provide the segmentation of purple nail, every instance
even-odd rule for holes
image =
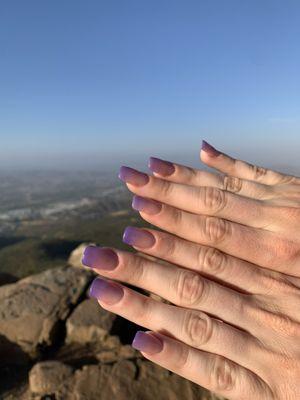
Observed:
[[[163,347],[163,342],[157,337],[153,335],[151,331],[143,332],[145,331],[137,331],[132,343],[132,347],[136,349],[149,354],[149,355],[158,353],[162,351]]]
[[[132,202],[132,206],[135,210],[144,212],[148,214],[152,215],[156,214],[160,212],[162,207],[162,204],[154,200],[135,195],[133,198]]]
[[[127,183],[137,186],[142,186],[148,183],[149,181],[149,176],[146,174],[129,167],[123,166],[120,169],[118,177],[124,182]]]
[[[149,161],[148,166],[150,170],[161,175],[162,176],[168,176],[174,173],[175,172],[175,168],[173,164],[171,162],[159,159],[160,158],[150,157]]]
[[[204,140],[202,140],[202,150],[206,152],[209,156],[214,157],[216,157],[220,155],[222,153],[216,149],[207,142]]]
[[[92,282],[89,292],[90,297],[93,297],[110,305],[112,305],[120,301],[123,296],[124,296],[124,292],[122,288],[118,285],[109,281],[104,280],[98,277]]]
[[[89,267],[102,270],[112,270],[116,268],[119,262],[117,254],[112,250],[108,248],[102,248],[95,246],[89,246],[85,249],[82,260],[82,264]]]
[[[143,248],[148,248],[152,247],[155,243],[155,238],[150,232],[140,229],[133,227],[126,227],[126,228],[123,235],[123,242],[127,244]]]

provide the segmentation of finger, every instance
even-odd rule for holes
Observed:
[[[235,325],[247,331],[251,327],[252,320],[247,317],[247,309],[250,308],[251,297],[245,294],[239,293],[218,283],[205,278],[195,272],[169,264],[165,265],[145,258],[135,254],[117,249],[105,249],[94,246],[88,246],[85,251],[83,261],[84,265],[90,266],[98,273],[105,276],[122,281],[156,294],[175,304],[186,308],[204,311],[231,324]],[[103,269],[107,267],[108,257],[110,262],[115,262],[113,270]]]
[[[165,232],[149,229],[141,229],[134,227],[127,227],[124,232],[123,241],[132,246],[137,250],[160,259],[167,261],[192,270],[228,286],[243,292],[255,294],[264,294],[270,291],[274,277],[269,271],[251,263],[229,255],[215,248],[194,243]]]
[[[233,221],[247,225],[257,227],[264,227],[270,224],[274,219],[274,214],[270,212],[270,208],[261,201],[244,197],[215,188],[209,187],[195,187],[171,182],[152,176],[147,175],[131,168],[122,166],[120,170],[120,177],[127,185],[130,191],[140,196],[151,198],[192,213],[218,216]],[[138,204],[133,203],[134,207],[138,207]]]
[[[161,366],[217,394],[232,400],[242,400],[263,399],[270,400],[275,398],[266,382],[249,370],[221,356],[198,350],[165,335],[155,332],[140,334],[141,336],[135,345],[142,353],[144,357]],[[153,336],[162,343],[161,347],[155,346],[153,339],[144,337],[144,335]]]
[[[200,153],[201,161],[207,165],[232,176],[257,182],[267,185],[274,185],[293,182],[293,181],[298,179],[293,176],[282,174],[273,170],[251,164],[241,160],[235,159],[217,150],[205,141],[203,141],[202,148]]]
[[[111,281],[96,278],[92,284],[91,289],[91,295],[97,299],[102,307],[123,317],[133,322],[138,325],[155,331],[164,332],[173,337],[195,348],[221,355],[241,365],[251,369],[256,372],[261,372],[258,360],[262,361],[265,357],[265,352],[260,346],[259,342],[252,336],[221,321],[211,317],[204,313],[199,311],[189,310],[153,300],[152,298],[139,293],[123,285],[117,284]],[[123,292],[123,296],[120,300],[113,304],[108,304],[105,297],[110,295],[109,288],[115,289],[116,287]],[[256,354],[255,359],[252,354]]]
[[[259,183],[239,178],[235,176],[223,175],[209,172],[174,163],[156,158],[150,157],[148,165],[154,176],[173,182],[194,186],[208,186],[213,187],[244,196],[257,199],[267,199],[271,197],[273,193],[272,187]]]
[[[291,242],[275,233],[242,225],[219,218],[192,214],[153,200],[139,197],[139,211],[142,218],[153,225],[184,239],[200,244],[216,248],[228,254],[252,263],[262,267],[296,276],[299,276],[299,269],[298,262],[299,248],[297,242]]]

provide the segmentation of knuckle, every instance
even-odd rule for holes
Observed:
[[[216,355],[214,360],[212,363],[210,378],[211,380],[211,387],[213,391],[230,391],[234,389],[236,378],[236,369],[233,363],[228,360],[222,356]]]
[[[211,187],[203,187],[202,189],[201,187],[202,196],[199,196],[201,202],[203,201],[205,208],[209,210],[210,212],[215,213],[219,212],[226,207],[227,199],[226,193],[222,190],[217,188]]]
[[[175,227],[181,226],[182,224],[182,211],[176,208],[172,208],[171,211],[171,216],[172,222]]]
[[[263,177],[268,174],[268,169],[259,166],[253,165],[249,166],[251,167],[254,179],[257,180],[258,180],[262,177]]]
[[[189,358],[190,353],[188,347],[189,346],[181,345],[183,346],[178,346],[178,348],[176,351],[176,357],[174,361],[174,364],[175,370],[182,371],[183,371],[188,368]]]
[[[194,347],[199,348],[205,344],[211,339],[212,333],[212,320],[209,316],[202,312],[191,311],[186,313],[186,317],[183,326],[184,332],[184,336],[188,338],[189,344]]]
[[[248,316],[253,319],[259,322],[259,324],[270,327],[269,329],[278,335],[291,338],[292,340],[299,341],[300,335],[300,323],[291,318],[287,315],[283,314],[280,306],[271,305],[270,303],[260,302],[262,301],[256,301],[248,309]]]
[[[230,235],[230,226],[231,226],[229,222],[225,220],[213,217],[206,217],[205,219],[204,232],[205,235],[208,239],[213,245],[216,245],[221,242],[225,239],[225,237]]]
[[[225,175],[223,179],[223,190],[228,191],[234,193],[239,193],[241,190],[243,186],[243,182],[242,179],[238,178],[239,177]]]
[[[273,246],[275,259],[278,260],[278,256],[281,260],[287,261],[285,262],[289,263],[293,261],[298,258],[299,250],[298,246],[293,242],[286,240],[277,240],[275,246]]]
[[[159,187],[160,193],[160,195],[163,197],[161,198],[167,199],[171,198],[173,194],[174,184],[169,182],[165,180],[161,180],[160,185],[160,189]]]
[[[269,312],[268,311],[269,317],[269,322],[272,327],[275,331],[276,332],[281,334],[285,336],[286,337],[294,338],[298,340],[299,340],[300,336],[300,327],[299,323],[296,322],[286,315],[277,313]]]
[[[204,295],[204,280],[199,274],[188,271],[183,270],[179,270],[177,277],[175,280],[175,288],[177,295],[178,300],[180,304],[190,306],[194,305],[199,304],[202,299]]]
[[[139,255],[134,255],[134,254],[129,256],[127,262],[124,266],[123,271],[124,274],[123,279],[125,279],[132,283],[139,283],[144,281],[145,268],[145,264],[147,261],[145,258]],[[128,268],[128,265],[132,266],[130,267],[132,268]],[[134,274],[131,272],[134,271]]]
[[[175,253],[176,247],[176,240],[174,236],[168,235],[169,236],[164,235],[160,235],[158,238],[157,243],[157,247],[160,258],[161,257],[164,259],[168,259],[173,258]]]
[[[205,251],[206,252],[202,252],[203,256],[202,255],[202,260],[198,260],[201,262],[202,267],[205,272],[213,273],[215,275],[219,275],[223,272],[226,262],[226,255],[222,252],[214,248],[208,247],[207,247]]]
[[[153,300],[150,297],[146,296],[141,296],[139,297],[140,301],[138,303],[137,302],[135,307],[132,307],[132,300],[131,295],[128,299],[128,304],[124,304],[124,307],[128,306],[128,309],[131,309],[132,315],[132,321],[133,321],[138,324],[142,325],[146,322],[147,323],[152,320],[151,312],[152,308],[151,305]]]

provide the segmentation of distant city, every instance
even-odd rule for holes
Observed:
[[[98,171],[70,172],[45,171],[37,172],[22,172],[0,173],[0,235],[11,234],[22,223],[32,223],[38,221],[55,220],[75,217],[79,215],[89,218],[96,213],[99,216],[106,212],[111,212],[119,210],[123,207],[128,206],[129,194],[127,188],[118,179],[115,172],[111,173]]]

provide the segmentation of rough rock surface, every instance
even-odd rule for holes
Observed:
[[[37,395],[52,394],[59,390],[59,388],[65,384],[66,380],[72,376],[73,369],[69,366],[58,361],[44,361],[36,364],[31,370],[29,376],[29,383],[32,394]]]
[[[98,341],[103,341],[107,338],[116,318],[116,315],[103,309],[95,299],[86,299],[79,304],[69,317],[66,324],[67,334],[66,339],[66,343],[86,343]]]
[[[59,267],[20,280],[16,283],[4,285],[0,287],[0,335],[4,336],[8,341],[17,344],[26,353],[33,357],[37,355],[40,347],[48,346],[52,344],[55,339],[56,334],[59,327],[59,323],[67,317],[71,309],[78,301],[80,297],[84,292],[91,278],[91,274],[85,270],[81,270],[70,267]]]
[[[55,396],[55,400],[105,400],[109,399],[122,400],[187,400],[212,399],[216,398],[203,389],[179,376],[168,371],[147,360],[138,360],[136,363],[129,360],[122,360],[110,365],[86,365],[72,373],[71,368],[61,363],[56,364],[49,362],[37,364],[31,371],[29,380],[31,394],[38,394],[42,399],[42,396]]]

